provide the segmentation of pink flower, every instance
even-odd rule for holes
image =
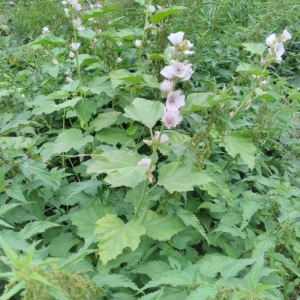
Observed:
[[[192,64],[177,62],[178,61],[173,61],[172,64],[173,72],[174,76],[175,76],[182,79],[184,81],[190,79],[192,74],[193,74],[192,65]]]
[[[182,31],[175,33],[171,33],[168,37],[169,40],[174,46],[177,45],[181,44],[183,41],[184,32],[180,32]]]
[[[276,42],[274,46],[274,51],[276,55],[277,58],[281,57],[284,53],[285,52],[284,48],[283,43],[279,42]]]
[[[174,127],[179,124],[182,120],[182,116],[179,115],[179,111],[169,111],[167,110],[162,117],[162,121],[168,129],[169,128]]]
[[[150,166],[151,162],[151,159],[149,158],[145,158],[141,159],[138,163],[138,165],[140,165],[144,164]]]
[[[161,144],[167,141],[168,140],[169,140],[168,136],[166,134],[162,134],[159,141],[159,144]],[[155,143],[158,139],[159,135],[159,131],[155,131],[155,134],[153,140]]]
[[[172,79],[174,76],[173,67],[171,66],[166,66],[161,70],[160,74],[164,76],[164,77],[168,79]]]
[[[181,94],[181,92],[179,89],[178,91],[170,92],[167,97],[166,106],[167,110],[172,111],[178,111],[181,106],[184,106],[185,102],[185,96]]]
[[[160,89],[163,93],[164,92],[168,93],[172,91],[173,87],[173,81],[167,80],[165,79],[160,85]]]

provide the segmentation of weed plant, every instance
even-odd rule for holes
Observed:
[[[236,300],[300,300],[299,252],[300,248],[300,154],[299,5],[297,0],[276,1],[250,0],[193,1],[189,0],[137,1],[37,1],[0,2],[5,13],[0,16],[0,247],[0,300],[18,299],[31,300],[121,299]]]

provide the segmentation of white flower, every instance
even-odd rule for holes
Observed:
[[[173,87],[173,81],[172,81],[165,79],[160,85],[160,89],[163,93],[164,92],[168,93],[172,91]]]
[[[72,58],[76,57],[75,56],[74,52],[70,51],[69,53],[69,57]]]
[[[149,158],[145,158],[141,159],[138,163],[138,165],[140,165],[144,164],[150,166],[151,162],[151,159]]]
[[[118,57],[117,60],[118,63],[122,62],[123,59],[120,57]]]
[[[69,77],[68,78],[67,76],[65,80],[69,83],[73,81],[73,79]]]
[[[68,0],[69,4],[76,10],[78,11],[81,10],[81,5],[76,1],[78,0]]]
[[[167,141],[168,140],[169,140],[168,136],[166,134],[162,134],[159,141],[159,144],[161,144]],[[155,134],[153,138],[153,141],[156,142],[158,141],[159,133],[159,131],[155,131]]]
[[[121,41],[117,41],[117,44],[119,47],[122,46],[123,43]]]
[[[166,106],[167,110],[174,111],[180,110],[178,109],[183,106],[184,106],[185,102],[185,96],[181,94],[181,92],[179,89],[178,91],[170,92],[167,97],[166,104]]]
[[[154,6],[153,5],[149,5],[148,8],[148,10],[152,13],[156,10]]]
[[[79,49],[80,45],[80,43],[71,43],[70,45],[72,50],[75,52]]]
[[[180,78],[185,81],[186,80],[190,79],[191,75],[193,74],[192,65],[193,64],[180,63],[182,62],[173,61],[172,64],[173,72],[176,77]]]
[[[68,69],[63,73],[66,75],[70,75],[71,72],[70,69]]]
[[[171,66],[166,66],[161,70],[160,74],[164,76],[164,77],[168,79],[172,79],[174,76],[173,67]]]
[[[281,35],[280,38],[281,41],[284,42],[292,38],[291,34],[285,29]]]
[[[69,13],[69,9],[68,8],[64,8],[64,12],[67,18],[68,17],[70,16]]]
[[[276,42],[274,46],[274,50],[277,60],[280,59],[281,59],[280,62],[282,61],[281,57],[284,53],[285,52],[284,48],[283,43],[279,42]]]
[[[277,39],[275,34],[271,34],[271,35],[267,37],[266,41],[266,45],[270,46],[275,43]]]
[[[186,55],[191,55],[195,53],[195,51],[185,50],[184,53]]]
[[[53,57],[52,62],[55,66],[56,65],[58,64],[58,61],[54,58]]]
[[[141,45],[141,40],[135,40],[134,43],[135,47],[139,48]]]
[[[174,127],[179,124],[182,120],[182,116],[180,116],[179,111],[169,111],[167,110],[162,117],[162,121],[168,129],[169,128]]]
[[[174,59],[176,58],[176,48],[173,46],[171,46],[169,47],[170,51],[170,57]]]
[[[73,21],[73,26],[79,31],[84,30],[85,28],[82,24],[81,19],[79,18],[75,19]]]
[[[176,33],[171,33],[168,37],[169,40],[174,46],[177,45],[181,44],[183,41],[184,32],[181,31]]]
[[[67,1],[62,1],[62,3],[61,1],[62,5],[65,5],[63,6],[67,5]]]
[[[43,33],[49,33],[50,31],[48,26],[44,26],[46,27],[43,27],[42,32]]]

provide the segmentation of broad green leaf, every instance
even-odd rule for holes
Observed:
[[[164,112],[164,105],[160,102],[156,101],[152,101],[141,98],[137,98],[135,99],[134,99],[133,103],[129,105],[124,108],[125,112],[125,116],[136,121],[138,121],[142,123],[148,127],[149,128],[153,128],[153,127],[162,116]]]
[[[245,72],[249,74],[258,75],[265,75],[269,72],[260,68],[258,66],[246,63],[240,62],[236,70],[238,72]]]
[[[71,219],[73,226],[74,224],[77,228],[77,229],[76,233],[81,237],[85,238],[85,239],[94,235],[94,233],[96,226],[96,222],[107,214],[115,214],[115,210],[112,206],[108,205],[104,205],[96,204],[95,205],[86,209],[79,210],[72,214],[70,219]]]
[[[141,38],[143,36],[144,32],[145,31],[140,28],[135,28],[130,27],[122,29],[121,29],[117,31],[115,30],[111,30],[105,31],[101,33],[101,36],[105,36],[110,38],[119,39],[132,40],[137,37]]]
[[[156,76],[145,74],[143,74],[142,77],[141,82],[146,86],[153,88],[158,88],[160,87],[160,83],[158,81]]]
[[[105,181],[111,185],[111,187],[117,187],[124,186],[128,187],[133,188],[137,187],[139,183],[147,179],[146,173],[148,166],[144,165],[140,165],[137,169],[129,170],[126,173],[125,170],[121,171],[122,172],[117,171],[109,173],[105,178]]]
[[[283,267],[288,269],[292,272],[299,278],[300,276],[300,272],[299,267],[292,259],[286,258],[283,254],[279,253],[274,253],[274,259],[279,262],[283,265]]]
[[[64,233],[60,235],[59,235],[51,240],[49,247],[49,254],[54,257],[65,257],[68,255],[69,251],[73,246],[77,244],[78,240],[76,240],[76,239],[72,233]]]
[[[91,122],[91,127],[98,131],[104,128],[108,127],[116,122],[117,119],[120,114],[120,112],[112,111],[114,112],[108,112],[100,114]]]
[[[100,17],[104,15],[118,10],[117,8],[107,7],[109,8],[99,8],[91,10],[86,11],[83,13],[82,20],[84,22],[91,18],[95,18]]]
[[[15,228],[6,222],[0,219],[0,225],[4,227],[11,228]]]
[[[61,134],[59,134],[55,141],[53,145],[53,154],[59,154],[57,153],[67,152],[73,148],[73,149],[78,150],[84,146],[88,143],[93,141],[93,137],[90,135],[83,136],[81,131],[80,129],[72,128],[73,129],[68,129],[64,130]]]
[[[125,224],[121,219],[114,215],[109,214],[97,221],[97,225],[95,231],[95,233],[100,235],[98,246],[99,250],[100,259],[104,265],[109,261],[114,259],[123,252],[124,248],[128,247],[133,251],[135,251],[140,243],[140,237],[146,233],[144,226],[137,221],[132,220]]]
[[[275,237],[267,235],[268,234],[260,234],[255,242],[255,244],[252,255],[253,258],[258,258],[263,256],[264,254],[265,253],[271,249],[274,249],[276,244],[276,240]]]
[[[170,240],[172,236],[176,234],[185,228],[185,226],[183,222],[176,216],[172,215],[160,215],[154,212],[154,211],[148,210],[145,219],[143,223],[146,229],[146,235],[155,240],[163,241]]]
[[[247,266],[252,264],[257,260],[255,259],[238,259],[240,260],[235,260],[231,262],[225,266],[220,269],[220,272],[223,278],[225,278],[236,277],[240,271],[244,269]]]
[[[24,228],[20,230],[19,235],[21,237],[24,239],[28,239],[35,235],[39,234],[47,230],[47,229],[59,226],[60,225],[51,222],[45,221],[35,221],[37,222],[32,222],[27,224]]]
[[[105,287],[107,286],[113,288],[122,287],[126,288],[130,288],[134,290],[138,290],[138,288],[135,283],[133,283],[130,279],[123,275],[115,274],[108,274],[106,275],[97,275],[93,277],[92,281],[99,287]]]
[[[175,13],[180,12],[183,10],[187,9],[187,7],[183,6],[174,6],[172,7],[158,10],[155,14],[150,17],[151,22],[155,24],[169,16]]]
[[[23,205],[26,203],[22,204],[24,203],[11,203],[7,204],[1,205],[0,210],[0,216],[4,215],[4,214],[13,209],[21,205]]]
[[[253,198],[253,201],[247,201],[243,202],[242,206],[243,210],[242,217],[243,217],[243,221],[241,225],[241,229],[244,229],[249,223],[252,217],[256,212],[259,208],[259,206],[255,200]]]
[[[108,96],[110,97],[114,97],[115,93],[113,90],[112,85],[110,81],[108,76],[103,76],[99,77],[94,77],[89,83],[87,87],[81,87],[81,90],[86,91],[90,90],[91,93],[99,95],[102,93],[104,93]]]
[[[205,108],[211,107],[218,104],[232,99],[232,97],[226,95],[222,96],[211,93],[192,93],[187,96],[185,103],[185,107],[184,105],[181,109],[181,111],[183,114],[201,110]]]
[[[161,261],[152,261],[150,262],[145,263],[141,265],[140,265],[132,270],[133,273],[144,274],[145,274],[151,278],[152,279],[163,273],[171,270],[170,266],[165,262]]]
[[[93,40],[95,38],[96,34],[96,32],[92,29],[88,27],[83,30],[78,31],[78,35],[81,37],[86,38],[90,40]],[[96,60],[99,61],[99,59]]]
[[[212,285],[208,285],[206,284],[204,285],[199,287],[192,291],[186,299],[187,300],[201,300],[212,299],[216,299],[214,298],[218,293],[218,291],[216,287]]]
[[[27,201],[23,193],[22,186],[20,184],[14,183],[11,186],[11,188],[7,188],[6,190],[6,194],[10,197],[22,202],[27,202]]]
[[[47,33],[40,35],[37,39],[29,44],[28,45],[28,46],[39,45],[65,45],[66,43],[66,41],[64,39],[56,37],[52,34],[50,33]]]
[[[97,56],[93,56],[88,54],[79,54],[78,57],[78,61],[80,65],[80,66],[89,65],[93,63],[98,62],[100,61],[98,57]]]
[[[123,146],[125,145],[131,146],[131,147],[135,145],[134,141],[126,132],[126,131],[120,128],[108,127],[110,128],[105,128],[96,134],[96,139],[100,141],[101,142],[113,145],[115,145],[119,144]]]
[[[51,187],[55,190],[59,188],[60,186],[60,179],[54,177],[52,173],[46,168],[45,164],[40,161],[36,161],[29,159],[28,159],[19,167],[26,178],[30,179],[34,178],[35,180],[39,180],[43,182],[46,186],[50,186]]]
[[[110,72],[109,76],[111,80],[111,84],[113,89],[114,89],[120,85],[124,84],[125,83],[136,84],[140,83],[142,76],[142,74],[138,73],[132,73],[129,71],[125,69],[118,69],[118,70]]]
[[[173,162],[168,164],[163,165],[159,171],[158,184],[163,186],[167,189],[169,193],[173,193],[175,191],[179,192],[192,191],[194,188],[194,186],[200,186],[214,180],[203,172],[195,171],[191,171],[185,166],[177,162]]]
[[[4,241],[2,237],[0,237],[0,245],[2,249],[3,249],[7,257],[12,265],[16,270],[20,270],[21,268],[21,261],[17,253]]]
[[[255,156],[256,148],[252,141],[251,137],[244,136],[238,133],[233,133],[229,135],[224,137],[224,143],[225,149],[229,155],[231,155],[234,159],[239,153],[244,163],[248,165],[250,169],[253,169],[255,164]]]
[[[264,44],[260,43],[243,43],[242,45],[244,46],[245,50],[246,50],[254,54],[259,54],[257,55],[263,56],[263,54],[267,47]]]

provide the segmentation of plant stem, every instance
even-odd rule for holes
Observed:
[[[146,178],[144,185],[139,202],[135,212],[134,219],[137,219],[138,216],[142,205],[145,197],[146,195],[146,191],[148,183],[148,181]],[[151,158],[150,167],[149,165],[149,169],[150,171],[153,165],[155,155],[158,149],[160,139],[162,135],[162,133],[164,129],[164,124],[162,124],[160,132],[157,140],[153,149],[153,150]]]

